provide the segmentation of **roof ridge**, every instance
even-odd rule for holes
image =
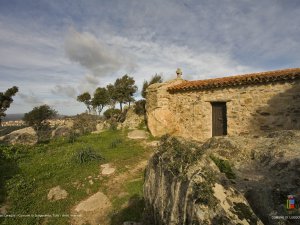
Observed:
[[[269,82],[280,80],[286,80],[295,79],[295,75],[300,78],[300,68],[290,68],[286,69],[277,70],[251,73],[241,75],[237,75],[217,78],[213,78],[201,80],[188,81],[169,87],[168,90],[172,92],[184,90],[205,89],[221,87],[226,86],[233,86],[258,83]]]

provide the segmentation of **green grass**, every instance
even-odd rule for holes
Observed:
[[[89,195],[103,189],[105,193],[105,183],[109,180],[105,177],[102,181],[96,180],[93,185],[89,184],[86,178],[90,176],[96,177],[100,171],[100,164],[109,162],[116,166],[117,170],[117,174],[128,169],[124,166],[133,165],[138,161],[147,158],[149,149],[145,149],[136,142],[125,138],[126,133],[119,131],[108,131],[100,134],[92,134],[79,137],[74,143],[69,143],[67,139],[59,139],[51,141],[49,144],[40,144],[33,147],[23,147],[25,146],[12,147],[0,146],[0,174],[0,204],[5,201],[9,203],[10,207],[8,214],[13,215],[38,214],[42,215],[49,214],[56,214],[61,215],[70,213],[70,208],[80,201],[88,196],[87,191],[87,187],[90,191]],[[143,174],[138,174],[136,178],[142,178],[132,182],[126,181],[123,188],[128,194],[124,199],[113,199],[113,206],[116,214],[121,213],[117,210],[122,210],[121,205],[131,199],[131,202],[142,204],[139,200],[142,195]],[[94,153],[103,157],[102,161],[93,160],[85,163],[80,163],[74,159],[80,150],[88,146]],[[0,218],[0,224],[38,224],[43,222],[44,218],[27,217],[19,218]],[[47,195],[50,189],[59,185],[68,192],[69,196],[63,200],[52,202],[47,200]],[[49,217],[47,224],[67,224],[69,219],[68,217]],[[111,143],[117,140],[122,140],[113,148],[111,148]],[[132,212],[132,219],[136,218]]]
[[[139,222],[141,221],[144,207],[144,202],[142,190],[143,188],[143,179],[135,179],[137,180],[129,181],[125,186],[125,190],[129,194],[123,197],[115,198],[113,202],[113,206],[115,210],[115,212],[111,217],[111,224],[114,225],[122,225],[124,221],[134,221]],[[140,177],[143,174],[139,174]],[[126,204],[125,208],[124,204]]]

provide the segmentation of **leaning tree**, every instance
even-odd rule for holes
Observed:
[[[8,89],[3,93],[4,92],[0,92],[0,126],[2,126],[2,120],[6,115],[5,111],[8,109],[13,101],[13,98],[12,98],[18,91],[18,87],[14,86],[13,87]]]
[[[82,102],[86,105],[87,108],[89,113],[91,112],[91,106],[92,104],[91,99],[91,95],[87,92],[82,93],[81,95],[77,96],[77,101]]]

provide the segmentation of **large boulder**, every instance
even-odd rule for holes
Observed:
[[[289,195],[293,195],[297,202],[300,197],[300,131],[275,132],[263,137],[249,136],[214,137],[203,144],[199,144],[164,136],[158,150],[150,160],[147,168],[144,189],[144,195],[146,203],[146,214],[150,216],[145,219],[145,224],[157,225],[180,224],[268,224],[280,225],[298,224],[298,220],[279,219],[293,215],[299,215],[300,209],[287,209],[287,200]]]
[[[141,125],[145,124],[145,120],[144,115],[138,115],[134,112],[134,108],[132,107],[130,108],[129,108],[126,114],[126,118],[124,122],[122,123],[122,127],[125,128],[132,129],[136,129],[140,127]]]
[[[151,132],[153,136],[159,137],[165,134],[173,134],[177,131],[176,130],[175,122],[173,113],[168,109],[159,108],[147,113],[147,121],[148,127]]]
[[[61,137],[65,137],[69,136],[72,130],[70,127],[66,126],[58,126],[57,128],[53,130],[51,136],[53,137],[51,138]]]
[[[172,110],[173,107],[170,104],[171,95],[167,90],[170,86],[179,84],[186,81],[180,79],[176,79],[163,83],[156,83],[151,85],[147,88],[146,103],[146,107],[147,123],[149,130],[154,137],[159,137],[165,134],[176,134],[178,131],[178,125],[176,122],[175,114]]]
[[[2,137],[0,137],[0,140],[6,143],[14,145],[17,144],[29,145],[33,145],[37,143],[38,141],[38,136],[35,130],[31,127],[27,127],[19,130],[14,131]]]
[[[112,204],[109,198],[103,193],[99,191],[92,195],[86,199],[80,202],[71,210],[72,214],[80,215],[81,216],[72,217],[71,219],[71,223],[69,223],[74,225],[91,224],[110,224],[108,221],[107,216],[110,212],[111,214]]]
[[[148,132],[147,132],[143,130],[134,130],[128,133],[128,138],[131,139],[147,139],[148,137]]]

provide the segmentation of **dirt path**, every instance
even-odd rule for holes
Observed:
[[[107,195],[100,191],[97,192],[91,196],[84,200],[80,202],[75,206],[71,210],[71,214],[76,215],[80,215],[80,216],[72,217],[71,224],[74,225],[80,225],[88,223],[92,225],[109,225],[109,220],[108,216],[112,209],[112,205],[110,199],[116,196],[124,194],[122,191],[123,186],[122,186],[124,182],[130,180],[134,180],[139,173],[144,170],[147,164],[147,160],[143,160],[132,166],[126,172],[116,175],[112,175],[108,182],[104,185],[106,186],[108,191]]]

